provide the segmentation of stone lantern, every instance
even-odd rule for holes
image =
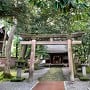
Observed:
[[[17,61],[16,61],[17,73],[17,78],[21,78],[22,68],[25,67],[25,63],[26,65],[25,61],[21,61],[19,60]]]

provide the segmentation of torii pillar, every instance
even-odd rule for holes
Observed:
[[[36,44],[36,40],[32,40],[31,49],[31,53],[29,63],[29,80],[32,76],[33,77],[34,68],[35,56],[35,50]]]
[[[72,40],[70,39],[68,39],[68,56],[69,64],[70,76],[70,80],[73,81],[74,81],[74,73],[73,62],[72,49]]]

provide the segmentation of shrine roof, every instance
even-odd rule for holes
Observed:
[[[64,53],[68,52],[67,45],[45,45],[46,49],[48,53]]]

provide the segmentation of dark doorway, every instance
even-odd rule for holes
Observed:
[[[2,50],[3,42],[2,42],[4,39],[5,33],[5,32],[4,28],[1,28],[0,31],[0,53]],[[5,40],[8,40],[8,35],[6,33],[6,39]]]
[[[46,63],[55,64],[65,65],[66,63],[68,66],[68,53],[66,52],[64,53],[49,53],[50,58],[47,60],[46,59]]]

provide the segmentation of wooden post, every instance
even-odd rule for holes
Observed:
[[[68,39],[68,56],[69,64],[70,76],[71,81],[74,81],[74,76],[73,63],[72,50],[72,40],[70,39]]]
[[[53,40],[53,38],[50,38],[51,43]]]
[[[32,40],[31,52],[29,64],[30,65],[29,70],[29,79],[33,76],[34,68],[35,56],[35,52],[36,40]]]

